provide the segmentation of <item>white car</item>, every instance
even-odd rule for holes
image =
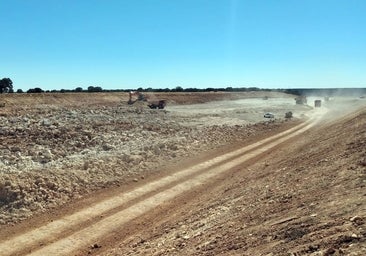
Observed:
[[[265,113],[264,116],[264,118],[274,118],[274,114],[270,113]]]

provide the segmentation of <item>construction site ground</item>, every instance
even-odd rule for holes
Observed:
[[[0,101],[6,102],[5,108],[0,108],[1,159],[0,188],[0,255],[271,255],[366,255],[366,101],[358,98],[333,98],[319,109],[308,106],[295,105],[294,96],[279,93],[249,92],[251,93],[154,94],[149,97],[169,99],[165,110],[149,110],[144,101],[127,106],[128,94],[97,94],[1,95]],[[284,114],[290,110],[295,114],[293,119],[285,121]],[[275,113],[275,120],[262,118],[265,112]]]

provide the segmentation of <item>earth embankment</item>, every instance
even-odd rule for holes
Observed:
[[[1,95],[1,100],[6,102],[6,106],[0,109],[0,171],[0,225],[13,223],[26,219],[34,214],[51,209],[101,189],[140,181],[144,178],[159,171],[164,163],[176,162],[184,158],[233,142],[280,127],[284,121],[283,119],[271,122],[264,120],[262,110],[248,113],[251,117],[255,115],[257,122],[245,118],[240,104],[227,111],[208,113],[196,112],[200,105],[190,105],[179,111],[174,110],[182,103],[212,102],[212,100],[243,99],[251,99],[256,96],[262,102],[263,93],[181,93],[153,94],[158,98],[170,98],[166,110],[150,110],[143,101],[131,105],[127,105],[128,93],[47,93],[45,94],[13,94]],[[291,95],[273,93],[269,96],[291,99]],[[215,101],[217,106],[209,109],[220,110],[220,101]]]

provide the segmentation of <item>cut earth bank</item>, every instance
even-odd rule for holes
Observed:
[[[140,101],[131,106],[127,105],[128,94],[124,93],[26,94],[1,95],[1,100],[6,102],[6,107],[0,109],[0,225],[12,224],[28,218],[34,214],[58,207],[74,199],[88,195],[98,190],[139,181],[145,177],[162,170],[165,164],[174,162],[232,143],[241,141],[254,135],[268,133],[273,130],[294,125],[299,121],[296,117],[292,122],[284,122],[284,113],[291,110],[299,117],[304,113],[308,112],[311,107],[295,105],[294,96],[280,93],[268,92],[250,92],[246,93],[173,93],[149,95],[152,98],[169,98],[166,110],[150,110]],[[269,121],[264,119],[263,114],[267,111],[271,111],[281,118]],[[269,99],[263,100],[266,95]]]

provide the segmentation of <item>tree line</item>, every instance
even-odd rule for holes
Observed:
[[[77,87],[74,89],[46,90],[44,90],[39,87],[31,88],[24,92],[21,88],[15,91],[14,92],[13,85],[13,81],[9,78],[4,78],[0,80],[0,94],[5,93],[69,93],[74,92],[78,93],[87,92],[91,93],[104,92],[127,92],[131,91],[148,92],[237,92],[260,91],[271,91],[282,92],[297,95],[306,95],[304,96],[313,95],[330,96],[339,95],[343,95],[366,94],[366,88],[329,88],[325,89],[321,88],[309,88],[277,89],[263,89],[256,87],[231,87],[216,88],[212,87],[204,88],[184,88],[180,86],[173,88],[150,88],[152,87],[144,88],[140,87],[136,89],[104,89],[99,86],[89,86],[85,89],[81,87]]]
[[[15,91],[13,89],[13,84],[10,78],[3,78],[0,82],[0,93],[58,93],[81,92],[127,92],[131,91],[148,92],[203,92],[234,91],[264,91],[262,90],[268,91],[272,91],[269,89],[262,89],[255,87],[247,87],[235,88],[231,87],[221,88],[210,88],[212,87],[202,89],[200,88],[184,88],[180,86],[173,88],[157,88],[159,89],[149,87],[145,88],[140,87],[136,89],[131,88],[129,89],[104,89],[99,86],[88,86],[85,90],[81,87],[76,87],[75,89],[45,90],[39,87],[31,88],[26,91],[19,89]]]

